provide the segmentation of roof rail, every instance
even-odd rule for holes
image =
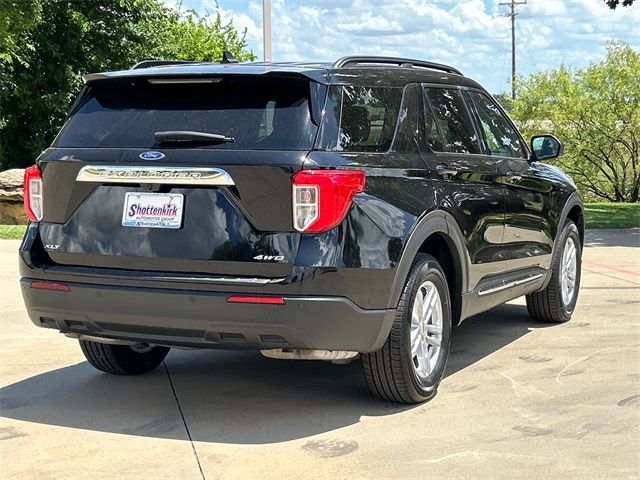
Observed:
[[[347,66],[370,65],[395,65],[399,67],[416,68],[422,68],[443,71],[450,74],[463,75],[460,71],[450,66],[438,63],[426,61],[411,59],[396,57],[372,56],[346,56],[339,59],[334,63],[333,68],[342,68]]]
[[[131,70],[152,67],[172,65],[187,64],[199,63],[200,62],[192,61],[170,60],[144,60],[137,63],[131,67]]]

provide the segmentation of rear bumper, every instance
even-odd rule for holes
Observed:
[[[19,281],[29,316],[35,325],[67,332],[167,345],[210,348],[300,348],[370,352],[381,348],[393,323],[394,310],[365,310],[343,297],[290,296],[284,295],[285,305],[227,303],[229,292],[218,292],[139,287],[127,287],[81,283],[68,283],[70,291],[56,291],[31,288],[32,279],[24,277]]]

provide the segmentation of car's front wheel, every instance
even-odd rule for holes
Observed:
[[[544,290],[527,295],[526,302],[530,316],[538,321],[550,323],[562,323],[570,320],[576,306],[579,292],[581,275],[581,259],[582,251],[579,231],[573,221],[568,220],[565,224],[559,238],[559,244],[562,249],[556,257],[552,269],[552,275],[548,285]]]
[[[403,403],[420,403],[433,397],[443,376],[449,351],[451,331],[451,306],[446,278],[438,261],[430,255],[420,255],[413,264],[397,309],[395,319],[389,335],[383,347],[379,351],[361,355],[365,378],[370,388],[375,395],[385,400]]]
[[[79,340],[80,346],[85,357],[90,364],[95,368],[107,373],[121,375],[133,375],[146,373],[156,368],[166,357],[170,349],[166,347],[155,346],[155,347],[140,345],[140,347],[132,347],[128,345],[120,345],[106,344],[83,340]]]

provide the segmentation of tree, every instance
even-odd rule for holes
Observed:
[[[574,71],[564,67],[546,72],[534,74],[518,83],[518,94],[512,114],[527,135],[539,133],[553,133],[565,142],[565,154],[557,161],[574,179],[580,188],[590,196],[617,202],[638,202],[640,198],[640,84],[640,54],[625,44],[611,43],[605,60]]]
[[[138,56],[150,58],[203,61],[219,61],[225,49],[230,51],[238,61],[248,61],[255,60],[256,56],[246,48],[246,32],[238,32],[231,21],[224,23],[218,11],[213,15],[201,16],[191,9],[186,11],[173,11],[161,22],[150,22],[144,27],[151,32],[151,44],[149,50],[137,52]]]
[[[199,17],[195,13],[167,8],[160,0],[113,0],[106,2],[79,0],[1,0],[0,8],[0,169],[29,165],[41,151],[50,144],[63,122],[69,105],[81,87],[81,75],[85,73],[129,68],[141,59],[176,59],[210,61],[219,60],[224,49],[231,50],[240,61],[255,58],[246,47],[245,35],[237,31],[231,23],[223,23],[219,14],[208,17]]]
[[[21,0],[3,0],[0,10],[0,40],[0,60],[5,65],[10,65],[16,62],[24,62],[23,51],[33,51],[33,45],[27,43],[26,34],[33,26],[40,13],[40,8],[39,4],[19,1]]]
[[[0,10],[0,130],[5,124],[2,114],[2,103],[3,95],[12,87],[11,80],[11,74],[16,64],[26,65],[28,54],[34,51],[34,45],[28,41],[27,34],[34,25],[40,14],[39,5],[31,3],[24,3],[19,0],[3,0]]]
[[[513,107],[513,102],[512,98],[511,93],[506,93],[502,92],[502,93],[495,94],[494,97],[500,104],[504,110],[510,113]]]
[[[619,6],[620,2],[620,0],[605,0],[610,9],[615,9]],[[636,0],[622,0],[622,4],[624,7],[631,6],[634,2]]]

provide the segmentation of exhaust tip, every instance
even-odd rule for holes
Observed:
[[[330,361],[336,363],[347,363],[358,356],[360,352],[350,351],[337,351],[325,350],[303,349],[262,349],[261,354],[266,357],[274,359],[297,360],[311,360]]]

